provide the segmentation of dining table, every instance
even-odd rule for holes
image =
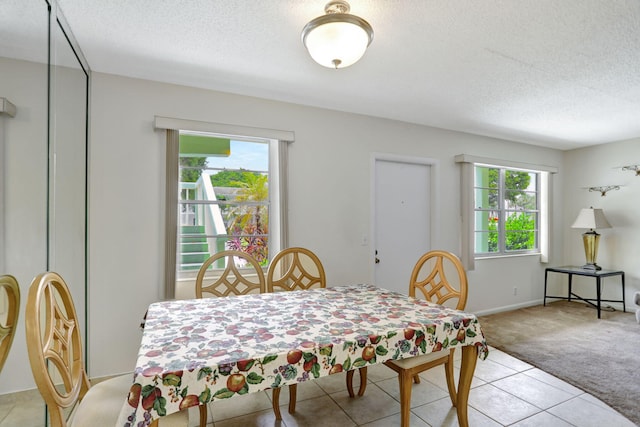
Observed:
[[[459,425],[468,426],[467,406],[470,387],[477,360],[487,358],[488,347],[479,322],[475,315],[367,284],[358,284],[299,291],[267,293],[215,298],[172,300],[153,303],[148,308],[130,391],[123,402],[117,425],[127,427],[153,425],[164,416],[192,407],[226,399],[241,399],[243,395],[311,380],[387,361],[411,357],[449,348],[460,348],[462,354],[456,408]]]

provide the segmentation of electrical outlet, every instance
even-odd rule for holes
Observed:
[[[517,287],[514,287],[513,290],[513,295],[516,296],[517,296]]]

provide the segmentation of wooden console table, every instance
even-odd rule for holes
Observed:
[[[565,266],[561,267],[549,267],[545,269],[545,281],[544,300],[543,305],[546,305],[546,298],[563,299],[570,301],[574,298],[584,301],[597,309],[597,317],[601,319],[601,302],[612,302],[621,303],[625,312],[625,275],[624,271],[616,270],[590,270],[575,266]],[[594,277],[596,280],[596,298],[584,298],[572,292],[572,276],[575,275]],[[620,276],[622,288],[622,300],[605,300],[601,299],[602,277]],[[547,280],[549,272],[559,273],[568,275],[568,289],[567,296],[551,296],[547,295]],[[595,300],[596,304],[593,303]]]

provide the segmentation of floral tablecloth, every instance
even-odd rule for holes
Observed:
[[[121,411],[118,424],[126,427],[147,425],[151,420],[192,406],[304,381],[393,359],[400,359],[453,347],[473,345],[478,347],[481,360],[487,357],[488,349],[476,315],[447,308],[370,285],[354,285],[302,291],[271,293],[221,298],[167,301],[152,304],[149,308],[130,391]]]

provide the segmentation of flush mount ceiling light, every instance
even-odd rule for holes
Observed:
[[[335,69],[347,67],[358,61],[363,55],[373,39],[373,30],[369,23],[360,17],[349,14],[350,6],[346,1],[336,0],[328,2],[325,8],[326,15],[315,18],[304,26],[302,33],[302,41],[312,58],[318,63],[326,67]]]

